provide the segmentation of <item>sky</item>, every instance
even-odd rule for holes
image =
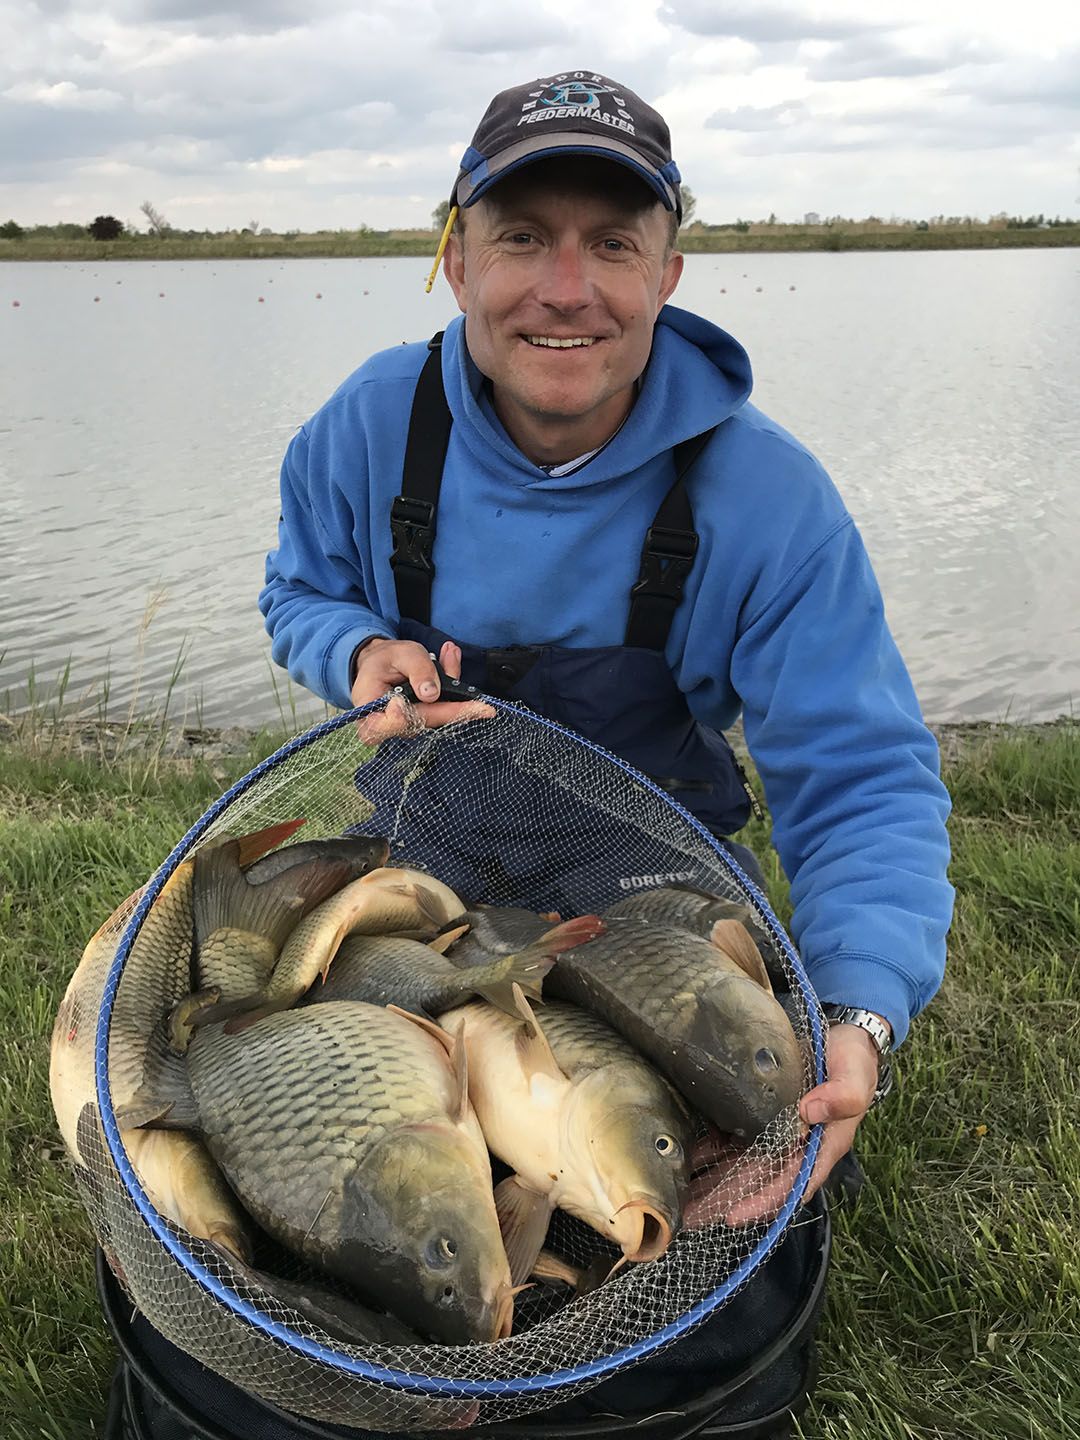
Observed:
[[[86,222],[105,212],[145,229],[140,203],[148,200],[177,228],[351,229],[425,225],[452,185],[460,158],[493,93],[535,78],[580,71],[608,75],[658,107],[671,126],[674,156],[706,222],[835,215],[919,218],[999,213],[1080,215],[1080,7],[1060,0],[878,0],[874,5],[837,0],[621,0],[617,6],[570,0],[349,0],[0,0],[0,218],[26,223]]]

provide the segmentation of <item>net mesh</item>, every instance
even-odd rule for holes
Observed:
[[[353,724],[333,720],[283,747],[218,801],[177,847],[142,892],[120,908],[88,948],[57,1023],[73,1038],[73,1091],[101,1102],[73,1137],[70,1117],[65,1131],[92,1227],[130,1299],[162,1334],[219,1374],[266,1401],[314,1420],[386,1431],[442,1430],[497,1421],[561,1402],[686,1333],[734,1293],[772,1248],[794,1210],[813,1157],[790,1111],[746,1150],[714,1161],[726,1206],[776,1180],[789,1199],[776,1219],[732,1227],[718,1217],[679,1234],[659,1261],[625,1267],[593,1292],[576,1296],[566,1285],[537,1284],[517,1298],[513,1335],[493,1345],[346,1345],[232,1268],[225,1255],[162,1215],[140,1187],[138,1141],[114,1128],[109,1076],[117,1033],[139,1018],[127,994],[154,963],[133,925],[185,856],[208,841],[303,817],[302,840],[353,834],[385,835],[395,861],[428,870],[469,902],[519,906],[570,915],[599,912],[630,892],[663,882],[689,884],[750,906],[792,988],[786,1003],[805,1055],[804,1089],[818,1081],[823,1023],[798,959],[774,915],[713,839],[665,794],[613,756],[517,706],[496,702],[495,718],[408,733],[365,747]],[[545,1248],[580,1268],[619,1254],[587,1226],[557,1211]],[[260,1270],[303,1280],[304,1264],[264,1239],[256,1256]],[[163,972],[158,981],[166,1007],[185,986]],[[111,1007],[111,1032],[100,1020]]]

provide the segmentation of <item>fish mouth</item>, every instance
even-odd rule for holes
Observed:
[[[659,1208],[643,1199],[631,1199],[618,1209],[612,1219],[613,1226],[619,1217],[626,1217],[617,1226],[616,1243],[620,1243],[625,1259],[635,1263],[646,1263],[660,1258],[670,1245],[675,1233],[673,1224]]]

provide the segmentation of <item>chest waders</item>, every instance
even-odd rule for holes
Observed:
[[[664,659],[664,647],[698,543],[683,479],[713,432],[682,443],[673,454],[675,479],[644,541],[640,576],[631,593],[624,645],[578,649],[547,645],[483,650],[432,628],[430,610],[438,495],[451,424],[441,377],[441,335],[434,338],[414,396],[400,495],[392,508],[393,566],[401,619],[398,633],[435,653],[451,637],[462,647],[462,680],[503,699],[516,700],[613,751],[657,781],[721,839],[743,826],[751,808],[745,780],[724,737],[695,721]],[[808,1402],[816,1379],[814,1336],[822,1304],[831,1239],[826,1201],[820,1193],[798,1215],[780,1244],[737,1293],[688,1336],[553,1409],[461,1433],[500,1440],[685,1440],[690,1436],[782,1440]],[[392,1440],[375,1432],[321,1424],[282,1412],[222,1379],[167,1341],[127,1302],[99,1252],[98,1285],[105,1316],[120,1349],[103,1440]],[[406,800],[434,818],[440,805],[474,806],[468,850],[449,874],[444,850],[436,874],[475,903],[511,883],[519,905],[529,905],[530,887],[550,901],[558,892],[558,835],[538,825],[531,852],[506,854],[477,797],[441,791],[435,766],[410,783]],[[617,898],[635,878],[654,883],[666,878],[618,876],[619,838],[614,824],[596,836],[597,868],[589,887]],[[763,886],[760,870],[749,849],[724,841],[751,878]],[[395,816],[374,814],[365,825],[379,833],[393,833]],[[409,858],[423,865],[425,856],[412,845]]]

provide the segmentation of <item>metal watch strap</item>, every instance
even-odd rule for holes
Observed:
[[[853,1006],[829,1003],[822,1006],[822,1011],[831,1026],[841,1024],[852,1025],[863,1030],[870,1036],[878,1053],[878,1081],[870,1108],[886,1098],[893,1088],[894,1079],[892,1059],[892,1042],[890,1030],[886,1022],[873,1012]]]

